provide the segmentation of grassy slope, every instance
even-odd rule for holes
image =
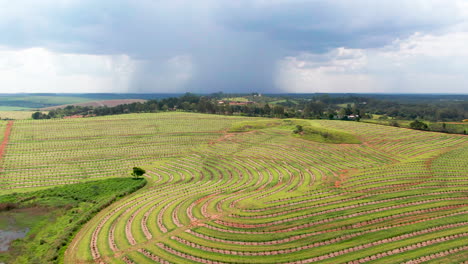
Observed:
[[[284,124],[282,120],[278,119],[262,119],[258,118],[253,120],[243,121],[232,124],[228,131],[231,132],[244,132],[262,129],[276,127],[281,126]]]
[[[398,120],[394,119],[390,120],[366,119],[362,119],[361,121],[363,122],[376,124],[383,125],[392,125],[392,122],[397,122],[400,127],[406,128],[410,128],[410,123],[414,121],[408,120]],[[468,133],[468,123],[464,123],[460,122],[461,123],[449,122],[445,122],[446,128],[450,133],[463,134],[464,132]],[[444,122],[432,122],[422,121],[425,123],[429,126],[429,129],[434,131],[438,131],[442,130],[442,125],[443,127]]]
[[[301,127],[302,131],[293,135],[296,137],[307,140],[324,143],[347,144],[358,144],[362,142],[353,134],[337,129],[323,127],[318,123],[310,120],[290,119],[281,120],[279,119],[261,119],[254,121],[244,121],[233,124],[229,130],[229,132],[244,132],[269,128],[279,128],[292,131],[297,129],[297,125]]]
[[[0,260],[9,263],[44,263],[55,262],[63,253],[72,236],[80,226],[90,219],[95,213],[115,200],[142,187],[147,182],[143,179],[120,178],[69,185],[35,192],[0,196],[0,208],[4,208],[0,213],[1,218],[9,219],[8,224],[4,223],[0,227],[13,229],[24,228],[30,228],[26,238],[14,241],[8,252],[0,254]],[[6,211],[6,207],[11,208]]]

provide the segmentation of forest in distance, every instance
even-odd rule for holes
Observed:
[[[32,119],[39,119],[62,118],[68,116],[99,116],[129,113],[145,113],[171,111],[179,111],[228,115],[237,115],[255,117],[263,117],[344,120],[352,120],[370,122],[387,125],[440,132],[466,134],[466,124],[462,123],[468,119],[468,95],[424,95],[356,94],[262,94],[258,93],[242,94],[230,94],[220,92],[211,94],[201,95],[188,93],[177,96],[173,94],[157,95],[144,94],[140,96],[148,101],[119,105],[112,107],[103,106],[99,107],[70,105],[47,112],[37,112],[32,115]],[[113,95],[103,95],[99,98],[118,98]],[[128,97],[135,98],[136,94]]]

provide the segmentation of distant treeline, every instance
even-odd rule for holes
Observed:
[[[144,103],[135,103],[110,107],[90,107],[68,106],[64,108],[50,111],[48,115],[35,117],[42,118],[51,118],[75,115],[107,115],[127,113],[150,112],[177,110],[216,114],[240,114],[250,116],[264,116],[306,118],[323,118],[340,117],[348,115],[359,115],[363,117],[371,115],[380,115],[396,119],[411,120],[420,119],[430,121],[460,121],[468,118],[468,102],[462,101],[440,101],[436,98],[432,101],[424,101],[424,103],[403,103],[396,101],[391,101],[353,95],[336,97],[327,95],[316,95],[309,98],[305,97],[284,96],[280,98],[251,96],[252,104],[243,104],[231,105],[227,102],[221,103],[222,99],[232,95],[217,93],[206,96],[201,96],[188,93],[179,97],[173,97],[156,100],[150,100]]]
[[[390,101],[367,97],[350,95],[336,96],[323,95],[305,96],[296,96],[291,95],[278,97],[262,96],[258,94],[242,95],[247,101],[237,102],[230,101],[225,98],[237,98],[241,95],[228,95],[219,93],[203,96],[187,93],[183,96],[150,100],[146,102],[126,104],[113,107],[93,107],[71,106],[51,111],[47,114],[39,112],[34,113],[32,117],[36,119],[61,118],[67,116],[98,116],[119,114],[170,111],[181,111],[227,115],[237,115],[263,117],[319,119],[347,119],[358,120],[362,118],[370,119],[374,115],[378,115],[380,119],[419,120],[438,122],[460,121],[468,118],[468,103],[464,101],[449,100],[440,101],[436,98],[432,101],[426,101],[419,103],[404,103],[397,101]]]

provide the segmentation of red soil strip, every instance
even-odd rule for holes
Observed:
[[[0,146],[0,163],[1,165],[2,158],[6,151],[6,147],[8,143],[9,137],[11,133],[11,131],[14,121],[9,121],[7,124],[6,129],[4,135],[3,141]],[[3,169],[3,166],[2,168],[0,164],[0,173]]]
[[[339,174],[340,179],[337,181],[335,181],[335,187],[339,188],[340,186],[341,188],[341,183],[345,181],[349,176],[351,172],[355,172],[359,169],[351,168],[347,170],[341,170],[339,171],[340,175]]]
[[[213,145],[222,142],[227,141],[239,134],[250,134],[258,132],[259,131],[254,130],[252,131],[233,133],[231,133],[225,132],[225,134],[219,138],[210,142],[209,141],[209,145]],[[212,132],[215,133],[219,133],[217,132]],[[204,133],[206,132],[202,132],[200,133]]]
[[[74,115],[70,116],[64,116],[63,119],[69,119],[78,118],[82,118],[86,116],[83,115]]]
[[[209,142],[209,145],[213,145],[217,143],[229,140],[230,138],[236,136],[232,133],[229,133],[225,134],[221,137],[213,141]]]
[[[340,170],[339,173],[340,173],[339,176],[339,180],[335,181],[335,187],[340,187],[342,182],[346,180],[348,177],[350,173],[350,170],[355,171],[357,171],[357,169],[346,169],[344,170]]]
[[[195,200],[195,204],[198,204],[205,200],[206,200],[215,196],[219,194],[220,193],[213,193],[215,194],[210,194],[212,195],[205,196],[201,198],[196,201]]]

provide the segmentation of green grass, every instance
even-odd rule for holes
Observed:
[[[303,131],[295,134],[295,136],[304,139],[324,143],[330,143],[341,144],[345,143],[350,144],[358,144],[362,142],[354,135],[340,130],[321,127],[319,124],[313,121],[309,121],[296,119],[288,119],[284,120],[276,119],[260,119],[255,121],[245,121],[233,124],[228,131],[231,132],[245,132],[270,128],[278,128],[292,130],[299,126],[303,127]]]
[[[230,101],[239,102],[245,102],[250,101],[247,98],[243,97],[231,97],[229,98],[223,98],[222,100]]]
[[[352,107],[354,107],[355,103],[349,102],[347,103],[345,103],[337,104],[338,107],[340,107],[344,108],[348,106],[349,105]]]
[[[327,129],[322,127],[314,126],[303,126],[303,131],[295,135],[299,137],[308,140],[319,142],[327,143],[344,144],[344,143],[349,144],[360,144],[361,142],[356,136],[350,133],[345,132],[334,129]]]
[[[461,134],[468,133],[468,123],[456,122],[434,122],[422,121],[426,123],[431,131],[445,131],[456,134]],[[410,123],[414,121],[408,120],[399,120],[395,119],[387,120],[379,120],[374,118],[374,115],[372,119],[361,119],[362,122],[377,124],[383,125],[394,126],[396,121],[399,127],[410,128]],[[442,127],[445,123],[445,129]]]
[[[10,263],[48,263],[55,262],[61,258],[73,234],[88,220],[97,212],[115,200],[144,186],[146,182],[144,179],[118,178],[99,181],[67,185],[39,191],[17,194],[12,194],[0,196],[0,208],[4,208],[0,213],[1,218],[6,220],[0,222],[0,228],[13,229],[30,228],[26,238],[15,240],[8,252],[0,254],[0,260]],[[9,209],[5,209],[8,205]]]
[[[278,104],[288,102],[290,102],[294,104],[298,104],[299,103],[295,100],[293,100],[287,99],[289,100],[283,99],[281,100],[277,100],[269,102],[267,103],[274,104]]]
[[[262,129],[276,127],[283,125],[283,121],[278,119],[262,119],[264,120],[248,121],[244,121],[237,123],[235,123],[230,127],[229,132],[245,132],[249,131]]]

